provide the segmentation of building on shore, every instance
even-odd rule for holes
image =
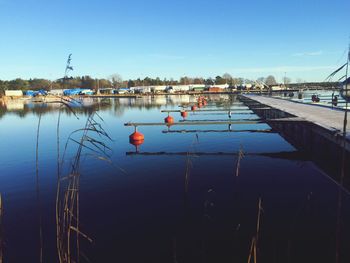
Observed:
[[[64,90],[62,89],[53,89],[49,91],[48,90],[48,95],[58,96],[62,96],[64,94]]]
[[[5,90],[5,96],[12,97],[22,97],[23,95],[23,91],[21,90]]]

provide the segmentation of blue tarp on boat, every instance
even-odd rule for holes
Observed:
[[[63,91],[63,93],[65,96],[82,95],[93,95],[93,91],[89,89],[75,88],[73,89],[67,89]]]
[[[34,91],[32,90],[26,90],[28,91],[24,91],[24,95],[29,96],[35,97],[36,96],[40,95],[45,96],[47,95],[47,91],[43,90]]]

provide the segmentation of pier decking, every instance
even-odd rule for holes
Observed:
[[[310,105],[292,102],[276,98],[254,95],[244,95],[244,97],[248,98],[260,103],[288,113],[297,117],[305,120],[333,131],[336,130],[343,132],[344,111],[334,109],[327,107],[323,107],[315,105]],[[347,127],[347,137],[350,138],[350,124]]]

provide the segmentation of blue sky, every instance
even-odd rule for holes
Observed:
[[[225,0],[209,1],[205,0],[143,1],[138,0],[120,1],[102,0],[98,1],[66,0],[0,0],[0,79],[27,78],[43,77],[54,80],[62,76],[68,54],[72,52],[73,75],[89,75],[103,79],[117,72],[125,79],[150,76],[176,79],[184,75],[193,76],[214,77],[228,72],[235,77],[256,78],[273,74],[279,81],[285,74],[293,80],[299,78],[309,81],[322,81],[334,68],[346,60],[346,50],[350,39],[349,0],[315,0],[273,1]]]

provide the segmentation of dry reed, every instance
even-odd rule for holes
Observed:
[[[239,149],[238,156],[236,166],[236,170],[235,174],[237,178],[239,175],[241,161],[244,157],[244,153],[243,148],[244,147],[240,146],[240,151]]]
[[[57,250],[59,261],[65,263],[80,262],[80,257],[83,253],[80,252],[80,236],[92,243],[92,239],[80,229],[80,211],[79,206],[80,178],[81,174],[80,170],[81,158],[83,155],[83,150],[91,151],[96,154],[101,155],[98,159],[104,159],[108,158],[107,150],[112,150],[103,142],[103,138],[111,139],[96,118],[103,119],[95,112],[88,116],[87,120],[84,127],[71,133],[65,147],[61,161],[58,147],[58,163],[57,174],[58,178],[57,183],[56,208],[56,223],[57,245]],[[67,176],[62,176],[62,167],[64,163],[64,157],[68,147],[68,142],[73,142],[77,144],[78,148],[72,161],[70,171]],[[73,136],[79,133],[81,134],[77,141]],[[59,145],[59,136],[57,142]]]
[[[259,199],[258,206],[258,210],[256,228],[256,232],[254,236],[252,238],[249,254],[247,263],[251,263],[253,259],[253,263],[257,263],[257,250],[258,246],[259,236],[261,222],[261,212],[263,211],[262,206],[262,201],[260,197]]]

